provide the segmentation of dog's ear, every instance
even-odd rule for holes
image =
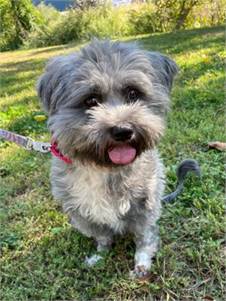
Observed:
[[[171,59],[168,57],[157,52],[148,52],[148,54],[151,64],[156,72],[155,76],[156,75],[161,84],[167,88],[169,92],[171,91],[173,80],[178,71],[178,67],[176,63]]]
[[[67,81],[66,80],[66,76],[68,73],[68,61],[66,60],[67,56],[61,56],[53,58],[49,61],[46,67],[43,75],[39,78],[36,86],[38,94],[44,107],[48,114],[50,114],[54,112],[56,108],[57,101],[60,95],[64,92]]]

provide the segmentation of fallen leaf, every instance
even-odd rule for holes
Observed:
[[[216,142],[209,142],[208,145],[209,148],[213,148],[221,151],[225,151],[226,149],[226,143],[224,142],[214,141]]]
[[[211,301],[215,301],[215,299],[210,296],[207,295],[205,296],[201,299]]]

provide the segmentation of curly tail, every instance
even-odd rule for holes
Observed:
[[[187,159],[183,161],[182,161],[178,167],[177,170],[177,186],[175,191],[163,197],[162,201],[166,203],[170,202],[176,198],[182,192],[184,187],[184,183],[188,172],[194,172],[196,176],[201,177],[201,171],[198,162],[192,159]]]

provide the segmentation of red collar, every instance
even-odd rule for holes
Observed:
[[[69,157],[65,156],[59,151],[58,146],[56,141],[52,141],[51,144],[50,150],[52,155],[58,158],[63,161],[67,164],[72,164],[72,160]]]

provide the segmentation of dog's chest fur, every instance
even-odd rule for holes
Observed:
[[[83,218],[87,219],[91,222],[108,225],[113,229],[120,232],[124,228],[126,220],[133,214],[133,210],[137,211],[142,210],[143,206],[148,206],[149,209],[153,209],[156,205],[156,193],[162,193],[162,185],[159,179],[159,175],[156,171],[156,167],[150,157],[134,164],[134,168],[124,168],[122,172],[109,172],[109,170],[101,170],[92,166],[84,166],[78,165],[70,168],[66,168],[64,163],[58,161],[53,164],[52,169],[52,187],[54,196],[58,199],[63,201],[62,205],[65,211],[69,213],[74,211],[78,212]],[[160,164],[159,171],[162,169]]]
[[[69,196],[63,205],[65,211],[78,210],[81,216],[93,222],[100,224],[107,224],[114,228],[120,228],[122,225],[121,217],[125,215],[130,208],[129,196],[125,189],[125,182],[123,182],[122,177],[119,173],[117,176],[115,174],[111,175],[108,171],[101,171],[90,166],[82,167],[77,166],[76,168],[72,169],[60,177],[57,181],[62,184],[55,187],[54,194],[56,196],[64,191],[60,191],[59,187],[64,187],[65,191],[69,194]],[[56,165],[54,169],[56,170]]]
[[[124,199],[120,199],[117,193],[113,196],[110,192],[109,182],[110,177],[108,173],[100,172],[91,168],[82,169],[78,168],[69,176],[70,180],[70,193],[75,199],[74,205],[77,207],[81,215],[95,222],[114,225],[118,223],[120,216],[125,214],[129,209],[129,201]]]

